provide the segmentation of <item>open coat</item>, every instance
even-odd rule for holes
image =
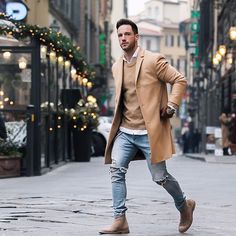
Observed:
[[[169,119],[161,120],[160,117],[160,110],[169,103],[173,103],[179,105],[186,89],[187,83],[186,79],[174,68],[170,65],[162,55],[145,50],[140,49],[136,64],[135,84],[138,100],[148,133],[151,151],[151,159],[152,163],[157,163],[170,158],[175,151],[171,133],[171,127]],[[122,92],[123,70],[123,56],[112,67],[113,76],[115,81],[115,105],[114,116],[105,152],[105,164],[111,164],[111,154],[113,143],[121,122],[122,114]],[[144,155],[141,153],[139,151],[133,159],[143,159]],[[172,86],[171,91],[168,98],[167,88],[166,83],[170,83]]]

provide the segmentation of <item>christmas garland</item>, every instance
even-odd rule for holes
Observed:
[[[66,60],[70,60],[71,64],[76,70],[78,75],[85,77],[89,79],[93,79],[96,73],[92,69],[87,63],[81,54],[78,47],[74,46],[69,38],[63,35],[59,32],[54,31],[46,27],[40,27],[37,25],[31,25],[21,22],[15,20],[3,13],[0,13],[0,20],[4,20],[12,22],[16,27],[6,26],[0,25],[0,35],[10,35],[18,40],[22,40],[28,37],[36,39],[41,45],[47,46],[48,51],[54,51],[57,56],[62,56]]]

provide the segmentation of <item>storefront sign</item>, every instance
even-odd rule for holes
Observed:
[[[211,153],[215,155],[216,156],[221,156],[223,155],[222,146],[222,137],[221,128],[219,127],[207,126],[206,129],[206,149],[208,153]]]
[[[18,20],[24,20],[22,19],[26,18],[28,11],[27,7],[24,3],[18,2],[9,2],[7,3],[6,4],[6,14],[12,17],[13,19]]]

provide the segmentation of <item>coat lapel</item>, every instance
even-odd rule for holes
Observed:
[[[140,69],[144,58],[144,50],[140,48],[140,50],[137,60],[136,65],[135,80],[135,85],[136,85]]]
[[[121,93],[122,86],[123,76],[123,57],[121,58],[120,59],[117,66],[118,70],[117,71],[117,82],[116,80],[117,86],[117,92],[116,90],[117,95],[117,99],[119,100]]]

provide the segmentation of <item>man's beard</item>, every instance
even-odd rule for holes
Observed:
[[[135,43],[131,43],[133,44],[129,44],[128,47],[123,48],[122,46],[122,49],[123,51],[128,52],[133,51],[133,50],[135,47]]]

